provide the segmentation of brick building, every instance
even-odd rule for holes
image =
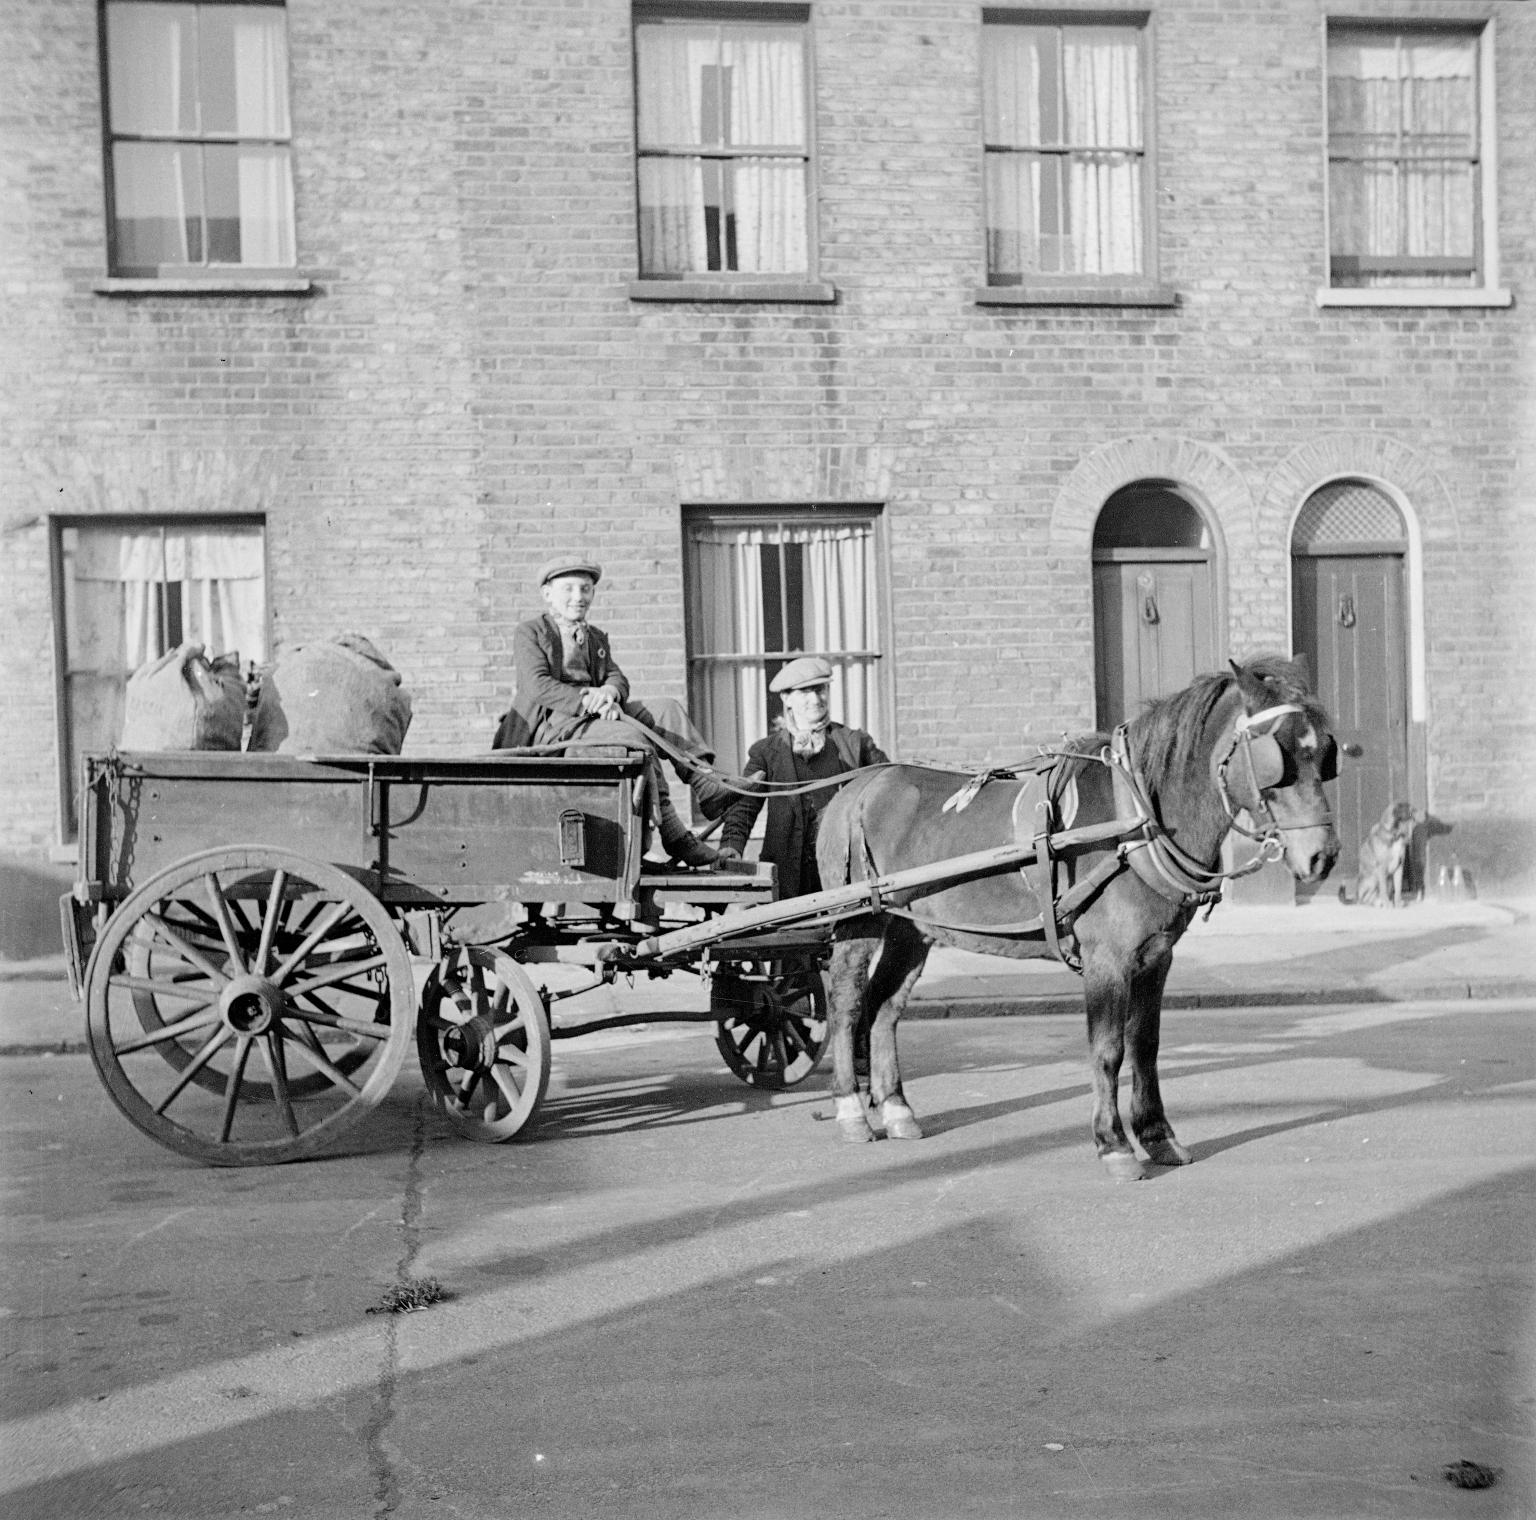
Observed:
[[[559,0],[358,0],[345,6],[0,0],[0,283],[6,301],[0,387],[0,851],[23,863],[68,856],[73,756],[112,740],[126,669],[179,634],[254,657],[351,628],[369,635],[399,666],[416,701],[408,753],[483,750],[509,697],[511,628],[537,607],[530,567],[577,542],[607,565],[598,611],[639,691],[689,696],[729,760],[769,721],[762,687],[783,652],[818,647],[838,665],[837,703],[902,758],[978,765],[1105,722],[1229,657],[1303,649],[1364,757],[1340,790],[1347,851],[1383,803],[1405,795],[1430,812],[1428,873],[1454,853],[1486,885],[1530,880],[1535,853],[1536,327],[1523,300],[1536,246],[1536,16],[1514,0],[1152,0],[1139,6],[984,7],[971,0],[814,0],[810,5]]]

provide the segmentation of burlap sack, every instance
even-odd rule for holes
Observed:
[[[247,693],[237,653],[227,653],[209,660],[201,643],[189,641],[138,668],[126,684],[124,725],[118,747],[128,750],[165,751],[208,750],[240,750]]]
[[[247,748],[251,751],[311,754],[399,754],[412,717],[411,698],[401,685],[401,675],[364,636],[347,633],[330,642],[293,647],[263,670]]]

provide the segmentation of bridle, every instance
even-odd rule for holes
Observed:
[[[1304,709],[1295,703],[1278,703],[1252,714],[1244,712],[1236,719],[1229,747],[1217,767],[1217,788],[1232,829],[1260,843],[1261,851],[1272,851],[1268,859],[1278,859],[1284,850],[1282,832],[1333,826],[1334,818],[1328,809],[1293,823],[1281,823],[1276,819],[1266,794],[1284,780],[1287,758],[1272,730],[1286,715],[1304,715]],[[1251,804],[1234,800],[1229,782],[1229,770],[1236,761],[1241,765],[1240,782],[1245,779],[1253,800]],[[1319,764],[1320,780],[1331,780],[1336,774],[1336,753],[1331,738]],[[1240,823],[1238,814],[1245,811],[1262,826],[1256,831]]]

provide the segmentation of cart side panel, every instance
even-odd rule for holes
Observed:
[[[388,899],[415,893],[448,901],[543,901],[553,899],[611,903],[632,897],[640,848],[633,787],[630,777],[570,781],[530,777],[510,783],[492,779],[437,778],[383,783],[379,792],[387,869],[380,893]]]
[[[292,775],[160,775],[127,768],[103,774],[93,790],[88,837],[82,841],[82,873],[89,866],[106,899],[119,898],[160,871],[201,850],[249,843],[287,850],[357,872],[377,869],[377,842],[370,828],[368,787],[347,774],[300,777]]]

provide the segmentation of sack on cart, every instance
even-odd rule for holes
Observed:
[[[292,647],[262,670],[247,749],[251,751],[308,754],[400,754],[412,717],[412,702],[399,673],[365,636],[348,633],[330,642]]]
[[[237,652],[226,653],[210,659],[202,642],[186,642],[137,668],[126,682],[124,724],[118,747],[127,750],[155,751],[240,750],[246,706],[246,689]]]

